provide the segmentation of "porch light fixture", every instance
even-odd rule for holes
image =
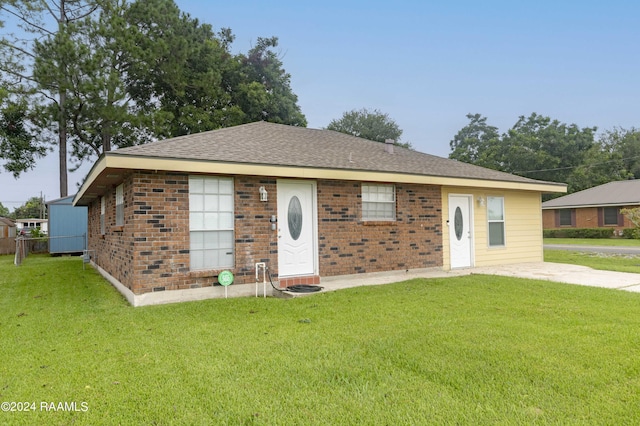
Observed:
[[[264,186],[259,187],[260,201],[264,202],[268,201],[268,193]]]
[[[480,196],[478,196],[477,200],[478,204],[480,207],[484,207],[486,202],[485,201],[484,197]]]

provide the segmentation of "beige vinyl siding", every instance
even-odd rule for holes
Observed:
[[[541,194],[535,191],[504,191],[484,190],[476,188],[463,188],[443,187],[442,192],[443,236],[443,269],[450,269],[449,229],[447,224],[448,216],[448,200],[449,194],[469,195],[473,197],[472,209],[473,221],[473,251],[472,258],[476,267],[526,262],[534,262],[543,261]],[[489,196],[504,197],[505,227],[505,245],[498,247],[488,247],[488,226],[486,201]],[[483,198],[485,202],[483,207],[478,201],[479,196]]]

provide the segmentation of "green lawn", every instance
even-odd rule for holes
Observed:
[[[29,256],[21,267],[13,266],[11,256],[0,256],[0,401],[35,402],[35,412],[0,412],[0,424],[95,425],[99,424],[200,425],[222,424],[307,425],[348,424],[390,425],[421,424],[491,425],[496,424],[640,424],[640,314],[640,294],[548,282],[479,275],[444,279],[414,280],[385,286],[361,287],[290,300],[253,298],[223,299],[134,309],[91,269],[83,271],[81,259]],[[78,412],[41,411],[42,404],[76,403]]]
[[[579,245],[602,246],[612,246],[635,247],[640,247],[640,240],[636,239],[611,238],[609,239],[589,239],[567,238],[543,238],[544,244]]]
[[[616,254],[598,253],[594,253],[574,251],[558,250],[544,249],[544,260],[547,262],[572,264],[586,266],[590,267],[594,269],[622,272],[640,273],[640,256]]]

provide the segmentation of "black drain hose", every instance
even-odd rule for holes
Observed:
[[[297,293],[311,293],[320,291],[323,287],[315,285],[307,285],[301,284],[289,286],[284,289],[277,288],[273,283],[271,275],[268,266],[266,269],[269,279],[271,286],[276,290],[281,292],[286,291]]]

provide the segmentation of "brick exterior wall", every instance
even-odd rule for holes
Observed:
[[[354,274],[442,266],[442,212],[440,187],[434,186],[403,184],[396,184],[396,222],[362,222],[361,183],[356,182],[319,180],[318,185],[318,227],[320,275],[325,276]]]
[[[635,227],[627,217],[623,217],[621,225],[606,225],[600,224],[599,217],[599,207],[572,208],[575,212],[575,226],[559,226],[556,219],[556,209],[542,210],[543,218],[543,229],[568,228],[610,228],[614,229],[616,233],[620,233],[625,229],[630,229]],[[629,208],[634,208],[638,206],[629,206],[625,207],[621,207],[618,209]]]
[[[188,174],[129,172],[124,179],[124,227],[115,227],[115,186],[106,192],[105,235],[100,234],[100,197],[89,206],[89,248],[94,251],[94,261],[135,294],[157,291],[204,287],[216,284],[219,271],[189,271],[189,201]],[[440,186],[396,184],[396,222],[362,222],[361,217],[361,182],[317,180],[319,276],[328,276],[442,266],[442,219]],[[235,284],[253,284],[255,280],[255,262],[264,262],[277,278],[277,231],[271,230],[270,216],[277,215],[277,179],[251,176],[235,176],[235,267],[231,269],[235,276]],[[269,192],[269,202],[259,202],[258,189],[262,185]]]

